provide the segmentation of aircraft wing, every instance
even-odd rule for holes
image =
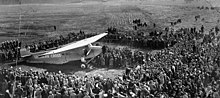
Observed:
[[[107,35],[107,33],[103,33],[89,38],[88,38],[75,42],[68,44],[60,48],[53,50],[50,51],[44,54],[41,55],[44,55],[54,54],[58,53],[74,49],[88,45],[95,42],[103,37]]]

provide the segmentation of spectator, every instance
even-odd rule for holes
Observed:
[[[12,96],[9,91],[10,90],[6,90],[4,97],[5,98],[12,98]]]

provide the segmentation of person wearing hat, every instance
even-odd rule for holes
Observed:
[[[12,40],[8,41],[8,49],[11,50],[12,48]]]
[[[89,96],[89,92],[87,91],[86,90],[85,95],[83,98],[92,98]]]
[[[110,55],[109,58],[109,67],[112,68],[113,68],[114,64],[113,66],[114,63],[114,59],[113,56]]]
[[[13,97],[10,93],[8,89],[5,91],[4,98],[13,98]]]
[[[12,60],[12,55],[13,55],[11,50],[7,50],[7,56],[8,60]]]
[[[55,98],[62,98],[61,92],[60,94],[57,90],[56,93],[54,97]]]
[[[5,48],[4,44],[6,43],[2,42],[1,44],[2,50],[2,52]]]
[[[45,84],[41,93],[42,97],[43,98],[48,98],[49,94],[49,92],[46,85]]]
[[[94,86],[92,90],[92,94],[93,94],[95,98],[99,98],[99,94],[101,91],[100,87],[99,86],[99,82],[98,82],[96,83],[95,84],[95,88]]]
[[[83,91],[81,90],[79,90],[77,96],[77,98],[83,98]]]
[[[76,98],[76,94],[74,90],[72,88],[69,92],[70,96],[70,98]]]
[[[33,98],[33,95],[34,91],[33,93],[34,89],[32,86],[33,85],[26,85],[28,86],[27,97],[32,98]]]
[[[42,93],[42,88],[39,86],[38,85],[34,92],[34,98],[42,98],[41,91]]]
[[[99,95],[99,98],[103,98],[105,92],[103,92],[105,91],[101,89],[101,90],[98,95]]]
[[[109,98],[107,97],[111,98],[109,97],[107,92],[106,91],[103,95],[103,98]]]
[[[48,98],[54,98],[55,97],[52,91],[49,91],[49,95]]]
[[[15,92],[15,96],[16,94],[17,98],[22,98],[22,95],[24,91],[23,90],[21,86],[21,84],[19,84],[16,89]]]

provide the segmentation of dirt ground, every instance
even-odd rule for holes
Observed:
[[[148,25],[148,27],[143,28],[144,33],[148,34],[153,27],[153,23],[156,23],[157,29],[160,29],[171,25],[169,22],[174,21],[179,18],[182,19],[182,23],[173,27],[176,29],[182,27],[194,27],[200,28],[203,24],[207,33],[212,27],[219,26],[219,18],[220,14],[215,10],[201,10],[196,8],[202,4],[194,5],[184,5],[185,3],[178,4],[174,4],[168,3],[165,5],[154,4],[143,0],[111,0],[107,1],[99,0],[91,1],[93,0],[87,0],[87,1],[65,4],[34,4],[12,5],[0,5],[0,42],[7,40],[18,39],[24,42],[23,44],[27,43],[31,43],[45,40],[49,38],[55,38],[60,35],[65,35],[71,32],[79,32],[79,30],[83,30],[87,33],[101,33],[105,32],[107,28],[112,26],[117,28],[121,32],[137,32],[132,29],[133,24],[132,23],[132,19],[141,19],[142,22],[146,22]],[[122,70],[112,70],[103,69],[83,70],[77,67],[75,63],[69,63],[61,66],[53,65],[42,64],[36,65],[20,65],[17,67],[21,67],[24,69],[31,69],[42,70],[57,71],[59,69],[67,73],[75,73],[73,72],[84,73],[89,72],[90,74],[97,73],[108,73],[106,76],[109,76],[109,72],[115,73],[110,76],[117,76],[114,74],[121,74]],[[200,14],[201,18],[195,21],[195,16]],[[21,12],[21,19],[18,18]],[[18,32],[20,26],[20,35]],[[203,5],[208,6],[208,3]],[[55,31],[54,26],[57,26]],[[19,19],[21,21],[19,26]],[[176,0],[170,0],[171,2]],[[204,19],[202,22],[202,17]]]

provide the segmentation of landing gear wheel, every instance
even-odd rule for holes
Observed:
[[[81,68],[84,69],[86,68],[86,65],[85,64],[81,64]]]

